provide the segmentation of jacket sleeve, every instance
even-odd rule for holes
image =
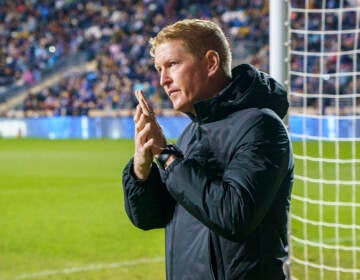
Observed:
[[[279,119],[263,114],[252,122],[251,126],[236,148],[221,177],[210,174],[208,162],[188,156],[181,160],[177,160],[169,166],[164,175],[166,186],[173,197],[190,213],[216,233],[230,240],[239,241],[247,237],[260,223],[269,210],[284,178],[289,176],[291,167],[291,148],[286,129]]]
[[[175,202],[168,192],[160,177],[157,166],[153,165],[149,178],[146,180],[138,180],[133,173],[133,159],[128,163],[123,170],[123,179],[122,177],[123,184],[125,207],[126,212],[129,218],[135,226],[144,230],[165,227],[172,216],[174,209]]]

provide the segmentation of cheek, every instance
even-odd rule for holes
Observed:
[[[203,76],[196,72],[189,77],[189,82],[188,80],[190,87],[191,85],[191,90],[195,96],[195,94],[197,95],[201,93],[202,92],[202,88],[204,84],[205,81]]]
[[[177,73],[176,77],[177,81],[177,85],[180,86],[184,95],[187,99],[192,100],[197,99],[198,96],[201,95],[202,91],[202,87],[204,86],[204,82],[206,82],[206,78],[202,72],[198,69],[195,67],[190,67],[186,69],[184,69],[178,73]]]

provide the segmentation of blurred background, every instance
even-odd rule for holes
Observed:
[[[250,63],[266,73],[270,71],[270,35],[283,31],[269,30],[271,3],[281,3],[286,15],[284,23],[285,40],[279,44],[285,48],[286,58],[275,63],[284,65],[287,74],[284,83],[288,90],[291,104],[289,116],[286,120],[293,143],[296,163],[296,174],[291,211],[291,263],[292,279],[359,279],[360,195],[359,191],[360,157],[360,0],[306,0],[276,1],[248,0],[131,0],[102,0],[96,1],[74,0],[0,0],[0,279],[65,279],[69,280],[92,279],[165,279],[163,230],[144,232],[132,226],[124,212],[120,172],[132,155],[134,130],[132,118],[137,103],[132,92],[141,88],[152,104],[167,137],[175,141],[190,119],[172,110],[168,97],[159,85],[159,78],[149,55],[148,41],[164,26],[183,18],[201,18],[214,20],[222,27],[230,41],[233,53],[233,64]]]
[[[171,109],[171,105],[159,85],[159,79],[149,55],[149,47],[148,42],[162,27],[179,19],[188,18],[210,18],[218,22],[224,29],[231,42],[234,58],[234,65],[247,62],[255,65],[265,71],[268,71],[268,30],[269,22],[268,15],[268,1],[245,0],[241,1],[193,1],[189,0],[171,1],[66,1],[1,1],[0,16],[1,21],[0,54],[0,101],[2,105],[0,115],[6,117],[73,116],[111,116],[131,114],[136,102],[132,92],[139,88],[143,89],[160,115],[163,110]]]

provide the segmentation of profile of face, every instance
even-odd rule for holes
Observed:
[[[160,75],[160,83],[169,97],[175,110],[185,113],[191,113],[195,114],[193,104],[207,97],[209,90],[208,82],[209,76],[208,65],[205,55],[203,59],[201,59],[192,54],[180,40],[168,40],[156,46],[154,54],[155,66]]]

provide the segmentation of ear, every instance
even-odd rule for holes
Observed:
[[[213,50],[210,50],[206,52],[205,56],[207,63],[208,77],[210,77],[214,75],[218,70],[220,66],[220,58],[218,52],[217,52]]]

